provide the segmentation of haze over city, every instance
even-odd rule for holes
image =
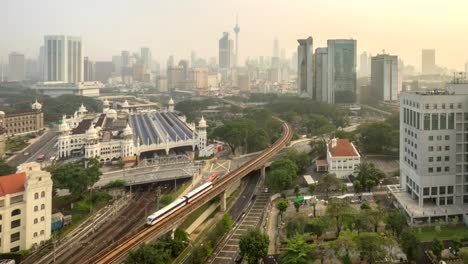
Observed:
[[[246,57],[271,56],[274,36],[278,36],[280,48],[284,48],[288,58],[295,51],[298,38],[310,35],[314,37],[314,46],[324,46],[327,39],[340,38],[353,38],[358,40],[358,53],[365,51],[374,54],[381,53],[384,48],[387,53],[398,54],[405,63],[420,67],[420,49],[433,48],[437,50],[437,64],[462,71],[468,56],[463,56],[468,40],[466,14],[468,3],[462,0],[446,1],[442,5],[441,1],[406,0],[386,1],[359,0],[355,1],[341,0],[318,1],[312,0],[279,1],[275,0],[250,0],[228,1],[207,0],[195,1],[102,0],[66,1],[46,0],[40,1],[9,0],[1,2],[0,15],[2,40],[0,44],[0,55],[5,59],[12,50],[23,53],[28,57],[36,57],[44,35],[53,34],[65,34],[81,36],[84,42],[84,54],[96,60],[106,60],[124,49],[136,50],[141,46],[148,46],[157,60],[164,61],[171,54],[180,59],[189,57],[192,49],[203,57],[217,57],[217,41],[224,30],[232,32],[237,12],[240,26],[239,62],[243,63]]]

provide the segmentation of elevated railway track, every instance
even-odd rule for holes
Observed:
[[[259,154],[254,158],[240,167],[236,170],[231,172],[217,182],[211,190],[198,197],[185,206],[174,212],[152,226],[147,227],[123,240],[117,242],[111,245],[97,254],[92,258],[86,260],[85,263],[97,263],[101,264],[108,263],[118,263],[122,262],[130,250],[132,250],[143,244],[164,234],[175,228],[185,217],[204,204],[222,193],[234,183],[238,182],[249,173],[262,167],[266,162],[280,151],[291,139],[293,135],[292,128],[285,122],[283,122],[283,136],[271,146]]]

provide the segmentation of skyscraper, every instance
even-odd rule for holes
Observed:
[[[237,52],[239,51],[238,47],[239,43],[238,40],[240,29],[239,25],[238,24],[238,17],[236,14],[236,24],[233,30],[234,30],[235,34],[235,53],[233,66],[236,67],[238,66],[239,53]]]
[[[360,77],[364,77],[369,76],[369,58],[367,54],[367,52],[362,52],[360,56],[359,76]]]
[[[67,36],[63,35],[48,35],[44,37],[45,57],[44,81],[52,81],[68,83],[72,83],[81,82],[83,79],[83,66],[82,45],[82,41],[80,37]]]
[[[95,80],[104,83],[108,83],[110,78],[111,78],[112,74],[115,70],[114,68],[115,66],[113,62],[109,61],[96,61],[94,65]]]
[[[8,75],[8,81],[21,81],[25,80],[25,59],[24,55],[16,52],[13,52],[9,54]]]
[[[297,78],[297,85],[298,93],[304,96],[313,97],[313,69],[312,65],[313,61],[313,40],[310,36],[306,39],[298,39],[299,44],[297,54],[298,59]]]
[[[146,69],[147,70],[151,69],[152,57],[150,49],[147,47],[141,47],[141,61],[144,66]]]
[[[315,51],[315,71],[314,88],[313,99],[318,101],[327,102],[330,100],[328,99],[334,97],[329,94],[328,85],[328,48],[317,48]]]
[[[228,32],[224,32],[222,37],[219,41],[219,70],[222,76],[223,80],[227,80],[230,75],[231,71],[231,64],[232,44],[231,46],[232,41],[229,38],[229,34]]]
[[[398,92],[398,57],[385,54],[381,54],[374,57],[372,57],[371,68],[371,91],[372,99],[376,100],[385,101],[396,101]]]
[[[45,60],[45,50],[44,46],[41,46],[39,50],[38,63],[39,78],[43,81],[44,80],[44,76]]]
[[[422,58],[421,64],[421,68],[422,74],[434,74],[436,73],[435,54],[435,49],[423,49],[421,53],[421,60]]]
[[[329,92],[332,96],[332,98],[328,98],[328,103],[352,103],[356,102],[356,40],[350,39],[336,39],[327,41],[328,47],[328,88]]]
[[[271,61],[271,68],[276,69],[280,68],[279,67],[280,62],[279,59],[279,42],[277,37],[275,37],[273,43],[273,55]]]
[[[94,81],[95,78],[94,73],[94,62],[91,61],[88,57],[84,57],[83,63],[84,65],[84,81]]]
[[[197,56],[196,52],[192,50],[191,53],[191,58],[190,63],[192,64],[190,64],[192,68],[194,67],[198,67],[197,62]]]

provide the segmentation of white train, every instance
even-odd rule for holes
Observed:
[[[192,200],[213,188],[212,182],[207,182],[191,191],[186,195],[174,201],[168,205],[147,217],[146,225],[153,225],[155,224],[169,215],[173,213],[180,208],[183,207],[192,201]]]

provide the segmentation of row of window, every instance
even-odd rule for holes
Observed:
[[[442,139],[443,138],[448,141],[449,139],[450,141],[450,135],[446,135],[443,137],[441,136],[443,135],[437,135],[435,138],[437,139],[435,140],[441,141]],[[428,139],[429,141],[433,141],[434,139],[434,136],[429,136]]]
[[[403,102],[404,105],[410,105],[408,106],[419,108],[420,106],[420,104],[416,102],[406,99],[404,99]]]
[[[417,166],[416,162],[414,162],[406,156],[405,155],[404,160],[405,162],[414,169],[417,170]]]
[[[447,105],[444,103],[440,104],[440,106],[441,109],[446,109],[448,107],[450,109],[454,109],[454,103],[450,103]],[[437,103],[435,104],[425,104],[425,109],[431,109],[432,106],[432,109],[438,109],[439,105]],[[462,104],[460,103],[458,103],[457,106],[458,109],[460,109],[462,108]]]
[[[423,130],[437,130],[454,129],[455,125],[455,114],[453,113],[431,113],[433,114],[426,113],[423,118],[424,124],[423,128],[425,129]]]
[[[424,187],[423,190],[423,195],[425,196],[429,196],[442,195],[449,194],[449,195],[454,193],[454,187],[452,186],[441,186],[437,187]]]
[[[446,146],[443,148],[441,147],[443,146],[436,146],[434,149],[434,146],[430,146],[428,147],[428,151],[431,152],[435,150],[438,151],[442,151],[442,149],[444,149],[446,151],[450,151],[450,146],[446,145],[448,146]]]
[[[409,139],[405,138],[405,144],[406,142],[409,146],[410,145],[416,149],[417,149],[418,146],[417,143],[415,143]]]
[[[441,162],[442,160],[442,156],[438,156],[434,158],[436,159],[433,158],[435,157],[429,157],[428,158],[428,162],[434,162],[434,160],[436,161],[437,162]],[[448,156],[444,156],[444,160],[445,162],[449,162],[450,161],[450,157]]]
[[[45,208],[45,204],[41,204],[41,210],[44,210]],[[36,206],[38,205],[34,206],[34,210],[35,212],[38,211],[38,206]]]
[[[6,122],[5,127],[12,127],[28,125],[29,123],[29,125],[37,123],[34,121],[22,121],[24,122],[12,123],[7,123]]]
[[[35,193],[34,195],[34,199],[39,199],[39,193]],[[44,198],[45,196],[45,191],[42,191],[41,194],[41,198]]]
[[[45,221],[45,217],[43,215],[40,219],[41,222]],[[34,224],[37,224],[38,222],[38,218],[35,218],[34,220]]]
[[[441,172],[442,172],[442,167],[429,167],[428,169],[428,173]],[[445,172],[450,172],[450,168],[449,166],[445,166],[443,170]]]

